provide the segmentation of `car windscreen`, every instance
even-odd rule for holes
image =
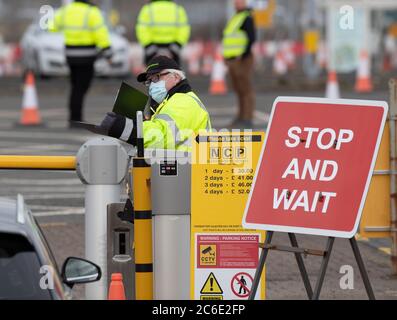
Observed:
[[[0,299],[24,300],[28,299],[37,300],[43,300],[52,299],[48,289],[42,289],[40,286],[40,281],[44,274],[40,274],[40,263],[33,246],[29,243],[25,237],[18,235],[6,233],[0,233]]]

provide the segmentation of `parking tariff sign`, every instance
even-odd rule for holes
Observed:
[[[377,101],[312,98],[279,97],[274,102],[265,142],[263,146],[254,181],[244,213],[243,226],[247,228],[347,238],[353,237],[357,230],[376,159],[387,115],[388,107],[387,102]]]

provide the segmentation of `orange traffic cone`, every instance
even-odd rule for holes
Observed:
[[[324,41],[320,41],[316,55],[316,62],[318,65],[319,66],[324,69],[327,68],[327,49],[326,45]]]
[[[212,75],[211,74],[213,66],[213,56],[214,46],[212,42],[207,42],[204,46],[202,64],[201,73],[206,76]]]
[[[362,50],[360,54],[358,70],[357,71],[357,76],[356,80],[355,89],[358,92],[370,92],[374,89],[373,88],[372,82],[370,78],[370,59],[368,54],[366,50]]]
[[[35,81],[33,73],[29,71],[26,76],[25,80],[24,89],[22,105],[22,112],[20,120],[18,125],[29,126],[35,126],[42,125],[38,107],[38,101],[36,89],[35,85]]]
[[[382,69],[383,72],[390,72],[392,70],[391,59],[389,55],[387,54],[385,54],[383,58]]]
[[[296,59],[293,49],[293,45],[292,41],[291,41],[286,40],[281,43],[281,50],[283,53],[284,59],[289,69],[293,69],[295,67],[295,63]]]
[[[138,44],[131,44],[130,46],[129,57],[131,69],[132,74],[137,75],[145,71],[145,67],[143,62],[144,60],[144,51],[140,45]]]
[[[224,63],[222,55],[221,55],[218,50],[215,54],[215,57],[212,71],[211,76],[211,82],[209,90],[210,94],[215,95],[221,95],[226,94],[227,90],[225,79],[226,69],[226,67]]]
[[[278,75],[282,76],[286,74],[288,70],[288,66],[284,56],[283,52],[279,50],[276,54],[274,59],[273,62],[273,72],[277,75]]]
[[[335,71],[333,70],[329,70],[328,75],[328,79],[326,89],[326,98],[337,99],[341,98],[340,97],[339,85],[337,79],[337,75]]]
[[[188,63],[188,70],[191,75],[198,75],[200,72],[200,58],[202,54],[203,49],[203,45],[200,41],[196,41],[191,43],[185,48],[186,59],[187,57]]]
[[[125,291],[123,283],[123,277],[121,273],[113,273],[111,277],[111,282],[109,288],[108,296],[108,300],[126,300],[125,293]]]

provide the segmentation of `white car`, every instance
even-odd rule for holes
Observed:
[[[22,59],[24,68],[32,70],[38,75],[43,77],[60,76],[65,76],[69,73],[64,52],[64,39],[62,33],[54,33],[41,29],[38,23],[33,23],[28,28],[21,39]],[[97,76],[106,77],[124,77],[129,75],[130,71],[129,50],[130,50],[128,40],[121,35],[122,29],[110,29],[110,37],[113,56],[110,64],[106,59],[100,58],[95,62],[95,71]]]

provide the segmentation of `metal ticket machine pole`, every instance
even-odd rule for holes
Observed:
[[[137,156],[133,158],[132,178],[134,214],[135,270],[136,300],[150,299],[163,300],[167,299],[184,300],[190,299],[190,220],[191,175],[190,153],[156,149],[150,150],[143,150],[142,113],[137,113]]]
[[[164,150],[157,151],[152,158],[152,172],[151,176],[153,223],[154,235],[154,294],[156,300],[163,300],[167,299],[178,300],[190,300],[190,226],[191,170],[191,165],[189,159],[189,153]]]

